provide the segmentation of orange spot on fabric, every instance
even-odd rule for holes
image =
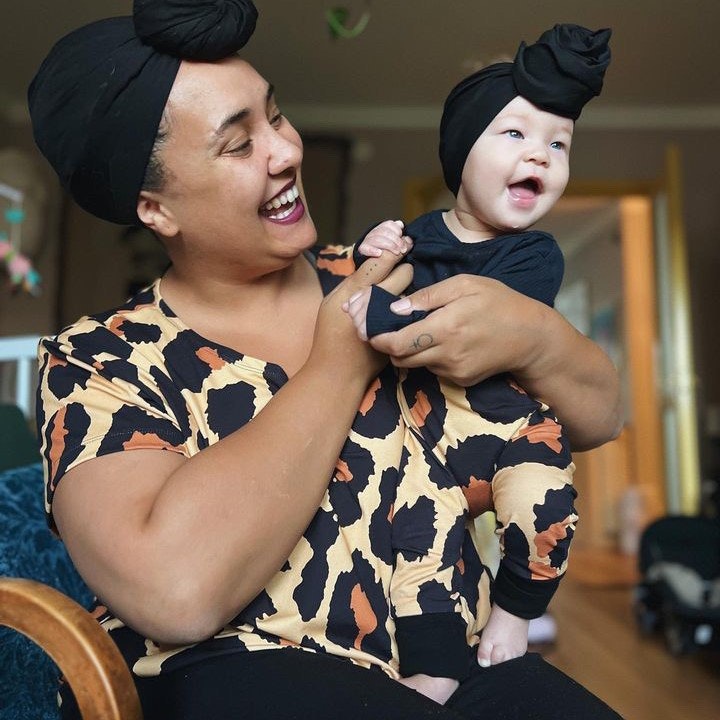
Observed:
[[[65,426],[65,420],[67,409],[65,406],[60,409],[52,420],[53,426],[50,438],[50,488],[53,492],[55,488],[55,480],[59,465],[59,462],[64,452],[65,446],[65,438],[69,432]]]
[[[62,367],[66,367],[69,363],[63,358],[58,358],[53,355],[49,355],[48,369],[51,369],[57,366]]]
[[[317,267],[320,269],[326,270],[332,274],[335,275],[346,277],[353,273],[356,268],[353,260],[351,256],[338,258],[326,258],[321,255],[317,259]]]
[[[279,644],[284,647],[299,647],[298,643],[288,640],[281,638],[280,639]]]
[[[573,517],[568,516],[565,520],[552,524],[544,531],[536,535],[534,541],[537,551],[538,556],[542,558],[547,557],[552,550],[557,546],[557,541],[567,538],[567,529],[574,521]]]
[[[562,445],[560,441],[562,430],[562,426],[555,421],[549,418],[545,418],[542,423],[528,426],[519,432],[517,436],[513,438],[513,442],[525,437],[531,443],[542,443],[546,444],[548,448],[559,454],[562,450]]]
[[[493,505],[492,486],[491,482],[471,476],[467,486],[462,487],[462,491],[468,504],[469,512],[471,517],[476,517],[488,510],[493,510]]]
[[[201,361],[206,363],[212,370],[217,370],[222,368],[226,363],[218,354],[217,350],[206,346],[201,348],[196,351],[196,355]]]
[[[341,459],[339,459],[336,465],[336,470],[335,477],[338,481],[343,482],[349,482],[353,480],[353,475],[345,461]]]
[[[464,575],[465,569],[465,564],[463,559],[459,558],[458,562],[457,560],[456,566],[461,575]]]
[[[390,523],[392,523],[394,516],[394,505],[393,503],[390,507],[387,518]]]
[[[154,433],[143,433],[136,430],[128,441],[123,444],[123,449],[127,450],[138,449],[160,449],[177,450],[177,447],[164,440]]]
[[[351,607],[359,632],[354,644],[355,649],[360,650],[362,642],[365,636],[373,632],[377,627],[377,618],[372,609],[366,595],[358,583],[354,587],[351,593]]]
[[[104,370],[104,365],[102,362],[95,360],[92,365],[96,370],[100,371]]]
[[[425,421],[431,410],[431,406],[426,394],[421,390],[419,390],[416,395],[416,402],[410,410],[410,414],[418,427],[424,427]]]
[[[558,578],[558,572],[557,568],[535,561],[529,562],[529,568],[531,572],[531,578],[534,580],[546,580]]]
[[[359,413],[364,417],[374,405],[377,393],[381,385],[380,381],[377,377],[369,387],[364,397],[363,398],[359,408]]]
[[[119,337],[124,337],[124,332],[122,331],[122,327],[126,319],[117,315],[113,317],[108,329],[114,334]]]

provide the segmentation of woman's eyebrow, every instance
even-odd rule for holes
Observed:
[[[214,142],[222,136],[229,127],[243,121],[251,112],[251,108],[245,107],[228,115],[212,133],[212,142]],[[274,93],[274,87],[272,84],[268,84],[266,95],[266,103],[269,102]]]

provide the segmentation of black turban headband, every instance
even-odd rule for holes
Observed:
[[[244,46],[254,31],[258,11],[250,0],[134,0],[134,16],[104,19],[71,32],[53,47],[29,87],[28,97],[35,141],[58,175],[63,186],[80,206],[98,217],[120,224],[139,224],[136,208],[146,169],[165,106],[182,59],[212,61],[228,57]]]
[[[440,128],[439,154],[447,187],[456,195],[460,187],[463,168],[474,143],[501,110],[516,96],[522,96],[538,108],[576,121],[583,107],[591,98],[600,94],[606,69],[610,61],[609,41],[611,32],[608,28],[594,32],[573,24],[560,24],[542,34],[536,43],[529,46],[522,42],[513,61],[493,64],[462,80],[450,93],[445,103]]]

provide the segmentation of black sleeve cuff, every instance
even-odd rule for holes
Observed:
[[[422,673],[435,677],[447,677],[462,681],[468,676],[470,665],[465,622],[458,613],[434,613],[425,615],[396,618],[396,639],[398,646],[401,677],[407,677],[415,674]]]
[[[526,619],[533,619],[543,615],[558,586],[561,578],[546,580],[534,580],[523,578],[508,571],[501,564],[491,589],[491,601],[508,612],[518,617]]]
[[[398,315],[389,310],[389,305],[400,298],[373,284],[366,317],[366,329],[368,337],[373,337],[380,334],[401,329],[427,316],[428,311],[412,311],[410,315]]]

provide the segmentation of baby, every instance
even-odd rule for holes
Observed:
[[[460,515],[467,522],[488,509],[495,512],[503,557],[493,585],[491,611],[478,642],[477,661],[485,667],[518,657],[527,651],[528,621],[543,614],[563,574],[576,520],[570,448],[549,408],[530,397],[508,376],[496,376],[469,388],[461,388],[422,369],[402,372],[398,395],[407,429],[407,443],[419,444],[445,467],[452,482],[439,483],[428,475],[420,481],[406,472],[399,481],[395,511],[408,527],[397,527],[396,584],[419,588],[415,605],[395,602],[400,672],[408,685],[437,698],[427,683],[441,681],[449,694],[461,678],[462,653],[467,651],[452,621],[453,603],[454,563],[462,563],[462,548],[438,556],[406,552],[405,543],[417,549],[419,528],[399,510],[416,506],[418,498],[433,498],[435,517],[429,532],[446,532],[448,539]],[[401,221],[385,221],[371,230],[355,249],[355,264],[386,251],[405,255],[414,268],[413,291],[462,272],[496,278],[518,291],[552,306],[563,276],[563,257],[551,235],[527,230],[547,214],[563,194],[569,177],[569,157],[574,124],[586,102],[599,93],[610,58],[610,30],[593,31],[566,23],[544,33],[534,45],[521,44],[513,63],[495,63],[461,81],[446,98],[440,130],[440,156],[445,182],[457,199],[452,210],[429,212],[404,227]],[[399,328],[425,316],[378,287],[355,294],[346,306],[362,339]],[[432,646],[422,647],[423,618],[447,629],[447,637],[457,646],[456,663],[435,663]],[[483,622],[478,616],[478,628],[465,628],[469,642]]]

